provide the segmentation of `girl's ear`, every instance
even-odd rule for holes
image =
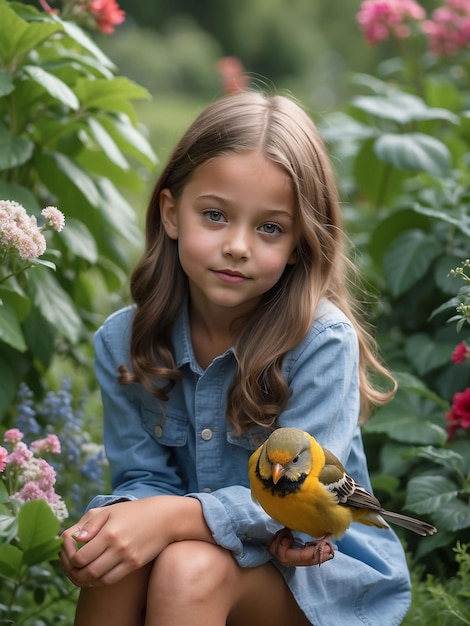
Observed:
[[[176,206],[172,193],[169,189],[165,188],[160,192],[159,201],[161,219],[167,235],[170,238],[174,240],[178,239],[178,226]]]
[[[294,265],[297,263],[298,259],[298,252],[296,247],[292,252],[288,260],[287,261],[287,265]]]

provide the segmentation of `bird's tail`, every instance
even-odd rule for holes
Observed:
[[[388,522],[392,523],[414,532],[422,536],[433,535],[437,530],[435,527],[428,523],[402,514],[389,511],[380,511],[381,516]]]

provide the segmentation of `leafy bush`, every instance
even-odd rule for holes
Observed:
[[[462,341],[455,324],[447,324],[448,312],[442,304],[455,297],[460,287],[448,275],[469,253],[469,224],[469,90],[465,81],[469,42],[458,29],[470,17],[468,8],[448,0],[443,5],[452,18],[444,24],[439,10],[428,16],[418,2],[362,2],[358,20],[370,44],[390,41],[399,54],[381,64],[376,76],[359,75],[352,78],[356,91],[345,112],[333,114],[322,129],[339,162],[339,178],[344,196],[355,209],[344,207],[366,278],[373,291],[380,294],[380,302],[370,311],[378,325],[378,337],[386,360],[397,374],[400,388],[394,401],[377,412],[363,430],[375,487],[386,507],[404,509],[431,519],[440,532],[423,540],[405,536],[414,558],[425,557],[427,565],[437,572],[442,570],[442,562],[451,570],[455,565],[449,558],[448,546],[470,538],[470,443],[466,432],[449,441],[446,414],[450,413],[454,396],[468,386],[470,363],[456,364],[451,357],[456,344]]]
[[[134,212],[120,190],[139,190],[148,168],[156,164],[155,154],[139,128],[131,100],[148,98],[147,90],[124,77],[115,75],[114,65],[79,26],[51,12],[43,12],[24,4],[0,0],[0,21],[2,28],[0,47],[0,199],[19,202],[32,216],[39,216],[40,206],[56,204],[66,216],[67,226],[60,236],[53,236],[44,259],[57,265],[55,274],[40,265],[10,284],[1,294],[0,316],[8,310],[18,320],[21,337],[4,327],[0,336],[0,376],[3,382],[0,397],[0,420],[7,412],[21,380],[27,381],[40,394],[44,375],[58,351],[69,355],[77,364],[87,360],[87,352],[76,348],[90,343],[90,334],[100,320],[101,297],[112,303],[125,281],[132,247],[140,243],[141,235]]]

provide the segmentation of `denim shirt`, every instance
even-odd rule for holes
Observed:
[[[192,348],[186,304],[173,328],[173,345],[177,366],[183,374],[164,403],[159,402],[138,384],[123,386],[117,382],[117,368],[123,363],[131,369],[129,347],[134,307],[127,307],[110,316],[95,335],[95,365],[104,407],[104,442],[111,470],[112,494],[95,496],[88,508],[110,504],[122,498],[137,499],[162,494],[191,496],[200,500],[205,519],[216,542],[230,551],[241,567],[256,567],[273,559],[266,549],[267,540],[280,528],[251,498],[247,470],[248,457],[270,435],[268,429],[252,426],[241,436],[234,435],[225,417],[227,392],[233,379],[236,363],[232,349],[219,356],[204,370],[197,364]],[[340,310],[328,301],[323,301],[317,312],[315,321],[303,341],[283,358],[283,373],[291,392],[289,402],[277,421],[279,426],[294,426],[308,431],[341,460],[350,474],[367,489],[371,489],[359,426],[358,340],[353,326]],[[274,561],[308,619],[317,626],[368,625],[399,625],[411,602],[409,576],[402,546],[394,532],[353,523],[336,545],[335,558],[321,567],[286,568]]]

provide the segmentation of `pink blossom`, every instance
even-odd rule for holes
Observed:
[[[453,56],[461,50],[470,47],[470,0],[446,0],[444,5],[432,12],[432,19],[425,21],[422,26],[424,32],[428,35],[429,41],[429,50],[438,56],[446,57]]]
[[[30,449],[34,452],[40,454],[44,453],[48,453],[59,454],[61,451],[61,447],[59,439],[55,434],[49,434],[46,438],[34,441],[30,445]]]
[[[452,354],[451,358],[454,363],[459,364],[463,363],[470,355],[469,346],[464,342],[462,342],[456,346]]]
[[[5,447],[0,446],[0,472],[3,472],[6,466],[8,454],[8,452]]]
[[[27,214],[23,206],[13,201],[5,200],[0,200],[0,242],[6,248],[17,252],[17,253],[22,260],[40,257],[46,251],[46,242],[41,230],[37,225],[36,218]]]
[[[47,206],[40,212],[46,220],[47,225],[52,227],[55,231],[60,232],[63,228],[65,223],[65,219],[64,214],[55,207],[51,206]]]
[[[250,79],[244,72],[244,68],[242,63],[238,58],[231,56],[220,58],[217,64],[217,72],[221,75],[223,83],[223,89],[226,94],[229,94],[244,90],[247,86]]]
[[[4,440],[6,443],[10,443],[15,444],[23,440],[24,435],[23,434],[20,430],[16,428],[13,428],[8,430],[4,433]]]
[[[125,18],[125,12],[121,10],[115,0],[90,0],[89,5],[89,10],[93,15],[96,21],[98,28],[104,33],[109,34],[114,32],[114,26],[121,24]]]
[[[33,457],[33,453],[29,449],[23,442],[18,442],[13,450],[9,455],[7,461],[9,463],[11,463],[19,467],[26,467],[29,462]]]
[[[411,33],[410,24],[422,21],[426,15],[423,7],[413,0],[365,0],[361,5],[360,10],[357,15],[357,21],[360,28],[364,33],[367,41],[373,45],[389,39],[393,37],[401,39],[409,37]]]

